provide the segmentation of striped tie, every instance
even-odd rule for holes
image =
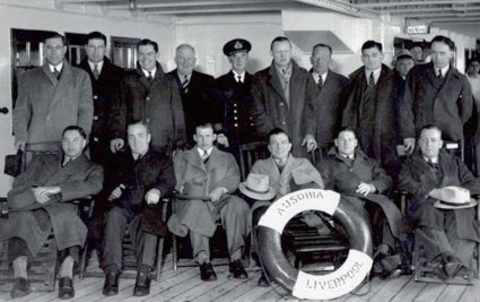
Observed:
[[[98,68],[98,64],[94,64],[94,68],[93,73],[95,79],[98,80],[98,79],[100,75],[99,69]]]
[[[184,75],[184,78],[182,82],[182,89],[186,94],[188,91],[188,86],[190,82],[190,81],[187,75]]]

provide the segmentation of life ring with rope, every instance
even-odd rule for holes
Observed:
[[[353,291],[368,275],[373,264],[372,253],[372,243],[370,227],[366,220],[351,204],[341,201],[340,194],[334,191],[315,189],[305,189],[290,193],[272,203],[261,218],[256,229],[259,256],[263,266],[271,279],[287,290],[291,291],[293,296],[302,299],[331,299],[339,297]],[[346,260],[338,269],[330,273],[322,275],[316,275],[297,270],[291,265],[282,251],[281,242],[281,235],[289,220],[299,213],[309,210],[316,210],[333,216],[342,224],[348,235],[350,246]]]

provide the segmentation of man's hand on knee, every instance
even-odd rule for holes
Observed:
[[[153,188],[146,193],[145,198],[147,205],[154,205],[159,203],[161,195],[161,191],[159,189]]]

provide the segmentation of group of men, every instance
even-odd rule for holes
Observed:
[[[27,264],[37,253],[52,227],[61,257],[59,298],[74,297],[73,267],[78,261],[78,251],[87,238],[87,230],[70,201],[90,195],[96,199],[95,220],[89,222],[91,241],[100,252],[101,266],[105,272],[103,295],[117,295],[122,265],[122,239],[125,228],[129,230],[137,249],[138,265],[134,296],[148,296],[158,238],[169,231],[181,237],[189,236],[202,281],[216,280],[216,274],[210,261],[209,243],[219,220],[225,228],[232,277],[242,279],[248,276],[241,260],[246,238],[271,201],[299,188],[310,187],[333,189],[341,193],[344,200],[355,205],[368,220],[376,210],[383,219],[372,221],[376,249],[383,252],[381,265],[385,268],[399,265],[391,257],[402,238],[400,228],[401,214],[387,196],[395,184],[414,195],[416,206],[410,207],[412,220],[429,238],[441,238],[430,243],[443,277],[450,277],[467,268],[466,257],[456,257],[457,241],[480,242],[480,237],[469,208],[450,213],[433,207],[432,192],[448,185],[466,186],[475,194],[477,180],[459,160],[441,151],[443,140],[455,142],[461,147],[464,142],[463,127],[473,114],[473,101],[468,81],[451,64],[455,45],[450,39],[439,35],[431,41],[432,63],[413,66],[413,58],[408,52],[398,57],[396,72],[384,65],[382,44],[374,41],[366,41],[362,47],[362,66],[347,78],[331,70],[332,47],[319,43],[312,48],[312,69],[308,72],[296,64],[292,57],[292,45],[287,37],[277,37],[271,41],[272,64],[252,76],[246,70],[251,44],[242,38],[226,42],[223,50],[233,69],[217,79],[195,70],[196,50],[189,44],[178,45],[175,55],[176,69],[166,74],[158,62],[158,44],[146,38],[137,44],[138,62],[136,70],[124,71],[106,59],[106,36],[94,31],[88,35],[85,47],[88,56],[79,68],[71,66],[65,58],[66,49],[65,37],[55,32],[45,40],[45,65],[19,76],[19,92],[14,111],[15,146],[29,153],[27,170],[17,177],[8,198],[10,217],[0,221],[0,240],[9,239],[9,254],[16,278],[11,295],[17,297],[30,293]],[[239,144],[266,140],[271,157],[256,162],[244,183],[240,183],[240,172],[236,160]],[[178,203],[177,210],[167,222],[161,221],[160,201],[174,190],[188,198]],[[316,167],[305,157],[319,148]],[[305,215],[306,223],[322,227],[314,215]],[[412,156],[403,162],[398,153]],[[258,284],[265,285],[267,279],[263,275]],[[430,168],[430,161],[440,166]]]

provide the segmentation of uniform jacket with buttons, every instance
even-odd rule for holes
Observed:
[[[102,163],[106,161],[109,154],[109,144],[111,136],[109,125],[109,116],[112,109],[115,98],[118,97],[119,86],[124,74],[123,69],[111,63],[109,59],[105,57],[103,61],[103,65],[98,79],[95,79],[93,72],[90,67],[86,58],[79,66],[89,74],[92,86],[94,111],[92,130],[89,142],[89,147],[92,160],[96,162]]]
[[[111,119],[112,138],[125,138],[128,124],[133,121],[143,120],[149,125],[151,136],[151,147],[156,150],[165,151],[169,152],[179,144],[185,141],[185,123],[183,106],[175,80],[172,76],[164,73],[160,65],[157,62],[157,68],[154,80],[151,83],[140,68],[129,72],[123,79],[119,88],[119,96],[112,111]]]
[[[416,137],[416,133],[424,126],[430,124],[435,124],[441,128],[445,139],[453,141],[458,141],[463,139],[463,127],[472,115],[473,105],[473,98],[470,85],[466,76],[461,74],[457,69],[451,66],[443,79],[443,84],[438,84],[435,78],[433,63],[415,66],[409,73],[407,77],[407,86],[401,107],[400,114],[401,119],[400,128],[401,134],[403,138],[410,137]]]
[[[15,136],[15,141],[24,141],[32,144],[36,143],[61,142],[63,129],[70,125],[77,125],[81,127],[89,134],[91,129],[93,117],[92,90],[90,80],[87,73],[79,68],[73,67],[66,61],[64,61],[59,81],[51,71],[48,64],[28,71],[21,75],[18,80],[18,95],[13,114],[13,129]]]
[[[256,73],[252,87],[252,92],[254,99],[254,103],[253,114],[258,135],[263,138],[268,132],[277,127],[282,129],[288,133],[292,141],[293,146],[292,153],[296,156],[304,155],[305,151],[301,144],[305,135],[315,133],[306,133],[308,129],[313,129],[315,124],[313,114],[313,100],[316,92],[315,83],[310,73],[305,70],[292,61],[292,72],[289,84],[290,86],[290,103],[288,106],[284,93],[280,78],[273,62],[271,66]]]
[[[231,71],[215,80],[220,94],[222,108],[221,110],[223,117],[223,130],[225,131],[230,143],[236,145],[252,142],[257,140],[256,131],[252,114],[253,102],[254,102],[251,90],[253,80],[253,76],[246,71],[245,74],[243,83],[238,83],[235,79],[234,73]]]

